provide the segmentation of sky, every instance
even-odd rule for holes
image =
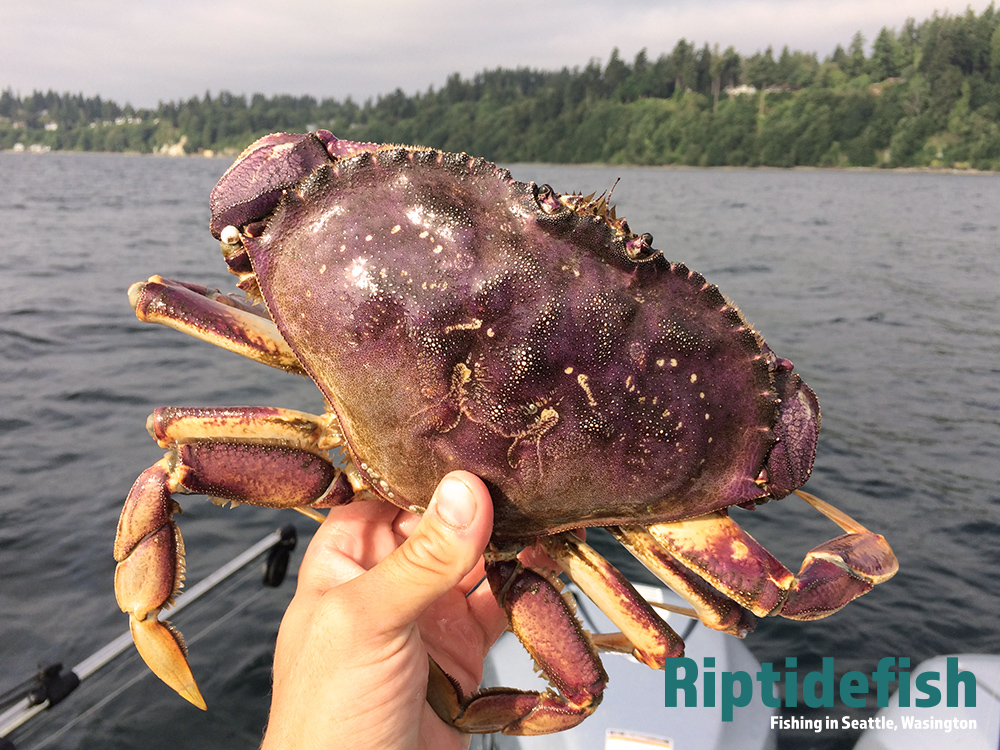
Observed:
[[[671,50],[682,37],[700,48],[705,42],[749,55],[773,45],[776,55],[784,46],[826,57],[839,44],[846,48],[858,30],[870,44],[883,26],[898,30],[909,16],[920,22],[935,12],[961,14],[970,6],[978,15],[990,4],[987,0],[733,0],[365,0],[169,0],[0,0],[0,88],[25,96],[35,90],[80,93],[142,108],[225,90],[235,94],[288,94],[363,101],[401,88],[407,95],[441,87],[452,72],[468,78],[483,70],[524,66],[544,70],[584,66],[593,58],[605,62],[614,46],[628,62],[644,47],[651,60]]]

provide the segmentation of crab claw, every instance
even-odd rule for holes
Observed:
[[[197,687],[186,658],[186,649],[180,634],[167,624],[157,620],[160,609],[171,604],[183,580],[183,540],[171,517],[177,508],[171,494],[171,484],[168,460],[164,459],[142,473],[133,485],[120,517],[114,552],[118,564],[115,574],[116,597],[122,610],[130,615],[130,629],[138,651],[153,672],[188,701],[204,710],[207,706]]]
[[[159,621],[154,614],[144,620],[140,620],[133,616],[130,617],[130,630],[137,650],[149,668],[165,683],[192,704],[203,710],[208,708],[197,686],[186,657],[186,648],[180,633],[170,626]]]
[[[806,492],[794,490],[796,494],[847,532],[816,547],[807,554],[798,575],[794,575],[730,517],[727,511],[716,511],[696,518],[650,525],[647,529],[662,550],[735,602],[758,617],[776,615],[795,620],[823,619],[893,576],[898,571],[898,561],[883,536],[873,533],[842,511]],[[707,625],[719,627],[711,621],[702,618]]]
[[[808,553],[781,610],[781,615],[789,619],[812,620],[824,617],[894,576],[898,570],[898,561],[884,537],[872,532],[842,511],[813,495],[796,489],[795,494],[838,525],[847,533],[816,547]]]

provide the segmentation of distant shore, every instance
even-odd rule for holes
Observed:
[[[788,167],[765,165],[720,165],[706,166],[675,164],[635,164],[600,162],[578,163],[531,161],[503,162],[503,167],[512,168],[522,165],[569,165],[582,167],[629,168],[680,170],[696,170],[741,171],[746,170],[804,172],[826,172],[918,174],[999,175],[1000,171],[979,169],[963,166],[930,166],[908,167],[872,166],[816,166],[804,165]],[[0,149],[0,154],[23,154],[33,156],[41,156],[49,154],[68,154],[84,156],[105,156],[109,155],[171,159],[181,158],[234,160],[241,150],[225,149],[220,151],[204,150],[200,152],[179,154],[145,153],[137,151],[94,151],[25,149]]]

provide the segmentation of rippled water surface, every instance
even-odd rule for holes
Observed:
[[[718,285],[818,393],[824,411],[819,456],[808,488],[887,536],[900,558],[900,575],[831,618],[815,623],[764,621],[746,643],[762,662],[798,656],[800,673],[820,667],[822,656],[835,657],[837,672],[871,671],[883,656],[909,656],[913,664],[935,653],[1000,652],[996,623],[1000,610],[1000,471],[1000,177],[979,175],[643,169],[520,165],[514,176],[550,183],[559,190],[614,190],[613,200],[635,230],[651,232],[669,260],[682,260]],[[260,403],[319,411],[321,399],[310,384],[134,318],[124,294],[129,284],[155,273],[229,288],[233,285],[207,229],[207,195],[228,161],[96,155],[0,154],[0,692],[28,677],[43,662],[75,664],[122,632],[127,623],[113,599],[111,545],[120,505],[136,475],[163,453],[147,438],[143,421],[154,406]],[[191,642],[193,666],[212,711],[194,710],[151,677],[135,656],[123,657],[19,736],[19,747],[253,748],[265,722],[273,637],[295,582],[264,591],[250,573],[176,618]],[[261,509],[221,510],[199,498],[183,498],[189,580],[196,581],[289,518]],[[831,524],[791,498],[735,517],[793,568],[811,546],[838,533]],[[848,746],[853,733],[782,734],[786,746]],[[304,536],[310,524],[293,517]]]

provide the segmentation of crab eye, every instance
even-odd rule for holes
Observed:
[[[632,238],[625,243],[626,251],[630,259],[634,261],[642,261],[647,260],[659,252],[652,247],[653,237],[650,233],[645,233],[640,236]]]
[[[561,206],[554,190],[547,184],[534,187],[534,197],[540,208],[547,214],[551,214],[557,211]]]
[[[220,240],[227,245],[236,245],[240,244],[240,234],[238,229],[234,225],[230,225],[225,227],[220,234]]]

